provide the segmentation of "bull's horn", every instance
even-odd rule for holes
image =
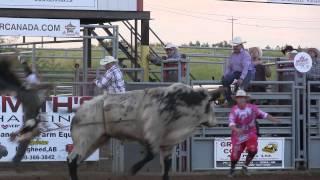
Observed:
[[[222,92],[223,94],[223,90],[225,90],[221,87],[219,87],[219,88],[208,92],[210,96],[210,101],[214,101],[218,99],[220,96]]]

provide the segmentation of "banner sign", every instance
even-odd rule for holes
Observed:
[[[95,10],[97,7],[97,0],[1,0],[0,3],[0,7],[3,8],[27,8],[46,9],[78,9]]]
[[[35,9],[53,9],[74,10],[91,10],[114,11],[137,11],[142,4],[142,0],[0,0],[0,8],[12,8]]]
[[[294,58],[294,66],[297,71],[301,73],[305,73],[311,70],[313,62],[312,63],[312,59],[311,57],[308,53],[304,52],[301,52],[297,54],[296,55]]]
[[[29,36],[60,37],[80,37],[80,20],[66,19],[44,19],[24,18],[0,18],[0,35],[9,36]]]
[[[320,5],[320,0],[267,0],[268,2],[279,3],[295,4],[299,4],[314,5]]]
[[[45,116],[45,121],[39,125],[48,130],[44,133],[41,133],[40,136],[32,140],[22,161],[66,161],[68,153],[67,151],[72,145],[72,141],[70,131],[70,125],[76,109],[83,103],[91,99],[91,97],[52,97],[42,106],[42,115]],[[17,143],[10,142],[9,139],[11,133],[17,131],[21,128],[23,115],[21,103],[14,98],[16,97],[4,96],[0,96],[0,108],[1,112],[0,117],[0,162],[10,162],[15,155],[17,147]],[[99,160],[99,152],[98,150],[86,160],[90,161],[95,161]]]
[[[284,138],[258,138],[258,152],[250,165],[251,168],[256,169],[279,169],[284,168]],[[216,138],[214,144],[214,165],[215,169],[230,169],[231,139],[229,138],[224,139],[220,138]],[[242,155],[240,160],[237,166],[238,168],[242,166],[245,160],[247,153],[244,152]]]

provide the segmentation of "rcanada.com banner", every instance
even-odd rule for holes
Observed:
[[[48,130],[46,133],[41,133],[39,137],[33,139],[24,157],[23,161],[66,161],[68,153],[67,151],[68,147],[72,146],[72,141],[70,133],[70,124],[75,111],[82,103],[91,99],[91,97],[50,97],[42,107],[42,115],[46,117],[46,121],[41,123],[41,126]],[[0,96],[0,142],[1,146],[0,155],[0,162],[10,162],[16,153],[17,144],[9,141],[10,133],[14,132],[20,129],[23,121],[22,105],[14,97],[8,96]],[[95,161],[99,160],[99,151],[97,151],[86,160],[90,161]]]
[[[35,36],[42,37],[40,36],[47,37],[80,37],[80,20],[70,19],[47,19],[25,18],[0,18],[0,35],[5,36]]]

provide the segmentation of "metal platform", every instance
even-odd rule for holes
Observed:
[[[95,24],[113,21],[132,20],[150,20],[150,11],[103,11],[81,10],[72,10],[50,9],[20,9],[4,8],[0,8],[0,17],[21,18],[38,18],[61,19],[80,19],[81,24]]]

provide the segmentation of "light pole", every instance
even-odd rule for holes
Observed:
[[[234,21],[239,20],[234,18],[233,19],[233,15],[231,19],[226,19],[230,21],[231,21],[232,27],[232,36],[231,40],[233,40],[234,36]]]

